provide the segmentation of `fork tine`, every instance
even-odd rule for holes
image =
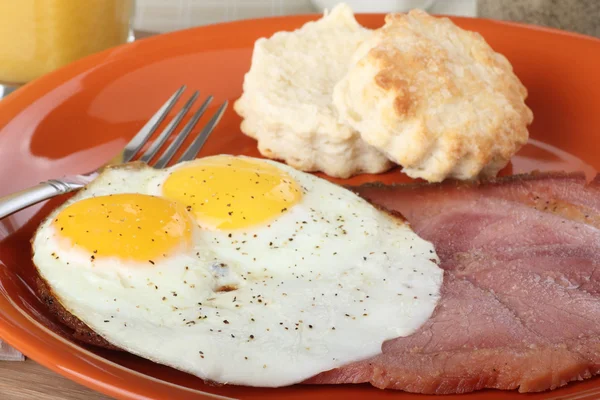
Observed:
[[[152,117],[130,141],[125,147],[122,154],[122,162],[129,162],[143,146],[168,114],[186,88],[184,84],[182,87],[178,89],[156,113]]]
[[[154,165],[155,168],[164,168],[172,158],[183,142],[187,137],[191,131],[195,126],[202,115],[203,115],[213,98],[212,96],[209,96],[188,122],[175,139],[157,161]]]
[[[221,118],[228,105],[228,101],[225,101],[219,108],[203,129],[199,135],[198,135],[180,158],[178,162],[188,161],[196,158],[197,155]]]
[[[187,113],[199,95],[199,91],[195,91],[190,98],[185,104],[183,108],[178,113],[175,117],[167,126],[155,141],[153,141],[151,145],[142,156],[140,160],[147,163],[155,156],[159,149],[164,143],[171,134],[176,128]]]

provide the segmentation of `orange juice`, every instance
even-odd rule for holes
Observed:
[[[128,37],[133,9],[133,0],[0,0],[0,82],[24,83],[84,56],[126,42]]]

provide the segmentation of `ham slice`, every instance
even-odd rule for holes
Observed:
[[[431,394],[464,393],[486,388],[517,389],[521,392],[534,392],[557,388],[571,381],[589,378],[600,372],[600,178],[587,184],[582,174],[547,173],[508,177],[484,183],[453,183],[388,186],[368,185],[352,189],[374,204],[402,213],[419,235],[435,244],[445,275],[441,299],[432,317],[414,335],[385,342],[380,356],[322,373],[307,382],[325,384],[368,382],[377,387]]]

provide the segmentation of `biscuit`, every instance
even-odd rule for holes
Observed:
[[[269,158],[282,160],[295,168],[306,171],[321,171],[332,177],[346,178],[359,173],[378,173],[386,171],[392,165],[382,153],[364,142],[353,128],[338,120],[338,114],[332,104],[332,94],[335,84],[345,75],[351,57],[361,42],[371,36],[371,31],[360,26],[356,21],[350,8],[342,3],[319,20],[308,23],[294,32],[278,32],[268,39],[262,38],[255,42],[251,68],[244,78],[243,94],[233,107],[243,119],[241,126],[242,132],[258,141],[258,148],[262,155]]]
[[[528,92],[514,73],[511,65],[504,56],[494,51],[479,34],[461,29],[446,18],[436,18],[419,9],[405,14],[391,14],[387,16],[385,25],[362,43],[353,56],[348,72],[334,88],[333,102],[342,120],[358,130],[365,141],[383,152],[393,161],[401,165],[405,173],[411,177],[436,182],[449,178],[466,179],[494,176],[528,140],[527,125],[532,122],[533,114],[524,102]]]

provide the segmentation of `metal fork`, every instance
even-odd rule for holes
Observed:
[[[150,119],[113,160],[94,171],[81,175],[66,176],[60,179],[52,179],[25,190],[0,198],[0,219],[45,200],[80,189],[95,179],[103,168],[109,165],[132,161],[167,116],[183,93],[186,87],[182,86],[169,99]],[[155,168],[164,168],[173,158],[175,154],[207,109],[213,98],[209,96],[192,116],[189,122],[175,136],[175,131],[189,111],[200,94],[196,90],[181,109],[141,156],[139,160],[147,163]],[[178,160],[177,163],[194,159],[219,121],[227,107],[228,103],[226,100],[218,109]],[[176,137],[155,162],[151,162],[170,136]]]

